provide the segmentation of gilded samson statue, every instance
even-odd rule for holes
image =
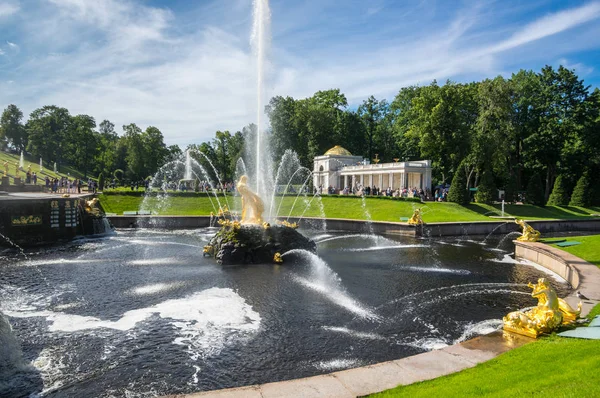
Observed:
[[[573,323],[579,315],[581,310],[581,301],[577,310],[573,309],[568,303],[558,297],[554,289],[550,286],[545,278],[539,278],[537,284],[528,283],[528,286],[533,289],[531,296],[538,299],[538,305],[526,311],[515,311],[508,314],[503,318],[504,326],[504,330],[524,335],[535,338],[542,334],[551,332],[559,326]]]
[[[522,235],[516,241],[534,242],[538,241],[540,237],[540,232],[534,229],[524,221],[519,219],[515,219],[515,223],[521,226],[522,230]]]
[[[264,211],[264,204],[261,198],[248,187],[247,182],[247,176],[242,175],[237,184],[237,189],[241,196],[242,200],[242,205],[241,224],[263,224],[262,215]]]

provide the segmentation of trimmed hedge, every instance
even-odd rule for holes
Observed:
[[[583,173],[583,174],[578,181],[574,189],[569,206],[574,206],[587,207],[592,201],[592,193],[590,181],[589,176],[587,171]]]
[[[556,179],[552,192],[546,205],[557,206],[565,206],[569,205],[569,195],[567,189],[566,179],[560,174]]]
[[[467,181],[466,168],[466,162],[463,160],[459,166],[455,174],[450,187],[447,198],[448,202],[453,202],[462,205],[466,205],[470,203],[470,193],[466,185]]]

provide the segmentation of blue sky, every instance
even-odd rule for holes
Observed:
[[[253,57],[249,42],[252,20],[252,0],[0,0],[0,107],[14,102],[27,115],[37,107],[52,104],[66,107],[74,114],[90,114],[99,122],[107,118],[118,126],[133,122],[144,128],[152,124],[162,130],[167,144],[187,145],[211,139],[217,129],[235,131],[254,121],[256,97]],[[340,88],[353,108],[370,95],[391,100],[401,87],[450,79],[462,82],[509,74],[522,68],[538,70],[545,65],[564,65],[575,70],[590,86],[600,87],[600,1],[531,1],[339,0],[271,0],[272,37],[267,76],[267,95],[288,95],[298,98],[309,96],[319,89]]]

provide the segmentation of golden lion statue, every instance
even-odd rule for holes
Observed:
[[[423,223],[423,221],[421,217],[421,212],[419,208],[414,209],[414,213],[408,221],[407,223],[410,225],[422,225]]]
[[[526,311],[515,311],[508,314],[503,318],[504,325],[503,329],[509,331],[535,338],[542,334],[551,332],[559,326],[573,323],[579,316],[581,309],[581,301],[577,310],[573,309],[568,303],[558,297],[554,289],[550,286],[545,278],[539,278],[537,284],[528,283],[528,286],[533,289],[531,295],[538,299],[538,305]]]
[[[522,235],[516,241],[534,242],[538,241],[540,237],[540,232],[534,229],[524,221],[519,219],[515,219],[515,223],[521,226],[522,230]]]

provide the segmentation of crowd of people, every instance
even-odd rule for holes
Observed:
[[[420,188],[414,187],[392,189],[391,186],[384,190],[375,186],[371,187],[358,184],[352,187],[347,186],[340,190],[330,186],[327,188],[326,193],[331,194],[366,196],[376,196],[399,197],[407,198],[418,197],[424,200],[434,200],[429,189],[424,190]],[[314,192],[322,194],[325,193],[323,186],[319,186]]]
[[[45,178],[45,187],[47,192],[63,194],[81,194],[82,188],[87,187],[87,192],[96,193],[98,188],[97,182],[89,178],[86,185],[82,179],[71,178],[67,177],[55,178],[51,178],[47,175]]]

